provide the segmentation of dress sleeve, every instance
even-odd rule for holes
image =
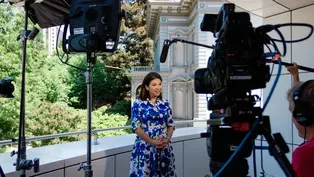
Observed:
[[[173,117],[172,110],[171,106],[170,106],[168,101],[166,101],[168,106],[168,114],[167,123],[167,127],[173,127],[175,130],[175,125]]]
[[[132,132],[134,133],[137,128],[140,128],[141,124],[141,113],[140,115],[141,110],[140,106],[139,101],[136,100],[133,104],[131,111],[131,122]]]

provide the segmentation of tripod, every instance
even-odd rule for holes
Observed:
[[[280,133],[278,133],[271,135],[270,123],[269,116],[263,116],[263,119],[257,124],[256,131],[252,133],[251,138],[250,136],[243,148],[239,152],[235,158],[222,172],[217,175],[218,171],[224,166],[226,162],[216,161],[211,160],[210,164],[210,168],[212,172],[215,176],[224,177],[228,177],[232,176],[237,177],[246,177],[248,172],[248,166],[246,158],[252,150],[252,143],[258,135],[264,136],[269,145],[269,152],[271,156],[273,156],[287,177],[297,177],[290,163],[285,154],[289,152],[289,148],[282,137]],[[218,140],[224,137],[220,137],[222,133],[224,136],[228,135],[229,137],[224,138],[230,138],[234,139],[231,134],[228,134],[233,130],[225,130],[218,127],[214,127],[209,129],[213,130],[206,133],[201,133],[201,137],[210,137],[211,145],[214,146],[219,143],[216,147],[222,149],[215,149],[215,147],[208,147],[213,155],[223,153],[225,149],[222,147],[217,147],[226,142],[223,142]],[[218,124],[217,120],[209,120],[207,124]]]
[[[87,52],[87,64],[88,62],[87,72],[85,73],[87,88],[87,136],[88,134],[87,141],[87,160],[86,164],[81,163],[78,168],[78,172],[79,171],[83,168],[85,172],[85,177],[92,177],[93,175],[91,160],[91,142],[92,136],[91,138],[92,130],[92,81],[93,83],[92,74],[92,70],[93,66],[96,62],[96,56],[90,52]]]
[[[2,169],[1,164],[0,166],[0,177],[5,177],[5,175]]]
[[[16,171],[20,171],[20,177],[25,177],[26,175],[26,170],[29,170],[34,167],[34,173],[40,172],[39,171],[39,158],[36,158],[32,160],[27,160],[26,153],[26,147],[25,126],[25,88],[26,62],[26,58],[27,40],[29,39],[31,40],[35,38],[39,31],[37,29],[33,32],[27,30],[28,24],[29,12],[28,8],[29,4],[30,1],[25,1],[24,9],[25,11],[25,24],[24,29],[21,33],[17,38],[19,40],[20,38],[22,45],[22,72],[21,91],[20,110],[19,131],[18,146],[18,150],[16,153],[15,151],[11,152],[11,156],[17,155],[16,163],[14,163],[14,166],[16,166]]]

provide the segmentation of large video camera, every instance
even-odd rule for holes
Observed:
[[[14,98],[13,93],[15,89],[13,84],[12,83],[13,79],[11,78],[5,78],[7,79],[0,80],[0,97],[10,98]]]
[[[254,145],[254,141],[258,134],[264,135],[269,144],[271,156],[273,154],[284,170],[287,176],[294,176],[291,165],[285,156],[289,149],[280,134],[273,138],[270,133],[270,128],[269,117],[262,115],[263,109],[255,104],[261,100],[258,95],[252,95],[252,90],[265,88],[270,79],[270,67],[266,64],[267,60],[264,51],[264,45],[274,41],[266,33],[276,28],[272,25],[267,25],[256,28],[251,24],[249,12],[235,12],[235,4],[224,4],[218,14],[219,15],[207,14],[206,13],[201,24],[201,31],[211,31],[216,38],[216,33],[218,33],[215,46],[209,60],[206,68],[196,70],[194,77],[194,88],[196,93],[201,94],[211,94],[212,96],[207,102],[208,109],[213,111],[210,116],[209,125],[206,133],[200,136],[207,137],[207,144],[208,154],[210,158],[210,169],[213,174],[222,177],[244,177],[248,175],[249,169],[247,159],[251,155]],[[210,125],[213,119],[217,120],[222,119],[224,124],[214,125]],[[255,128],[261,124],[264,123],[262,127]],[[280,143],[274,143],[276,139]],[[234,157],[230,162],[231,156]]]

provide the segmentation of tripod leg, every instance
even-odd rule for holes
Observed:
[[[286,156],[285,153],[276,141],[271,135],[269,131],[263,127],[260,128],[262,134],[265,138],[267,141],[269,145],[269,151],[272,156],[274,156],[275,159],[278,163],[287,177],[297,177],[294,171],[292,166]]]
[[[5,177],[4,171],[3,170],[0,164],[0,177]]]

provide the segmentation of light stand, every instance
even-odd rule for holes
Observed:
[[[22,71],[21,90],[20,111],[19,129],[18,148],[18,152],[12,151],[11,156],[17,155],[16,163],[13,165],[16,166],[16,171],[20,171],[20,177],[26,177],[26,170],[30,170],[33,166],[34,168],[34,173],[40,172],[39,171],[39,158],[36,158],[32,160],[27,160],[26,153],[26,147],[25,126],[25,91],[26,59],[27,39],[31,39],[31,37],[33,38],[37,35],[38,31],[38,30],[33,33],[32,33],[27,30],[29,13],[28,9],[28,5],[29,5],[26,0],[25,3],[25,7],[24,5],[25,15],[25,24],[24,29],[18,37],[21,41],[22,45]]]
[[[86,164],[80,163],[78,170],[79,171],[83,168],[85,172],[85,177],[92,177],[93,175],[93,173],[91,161],[91,153],[92,127],[92,82],[93,84],[92,73],[93,66],[96,62],[96,55],[91,53],[92,52],[87,52],[87,64],[88,62],[87,72],[85,73],[87,88],[87,136],[88,134],[87,141],[87,159]]]

